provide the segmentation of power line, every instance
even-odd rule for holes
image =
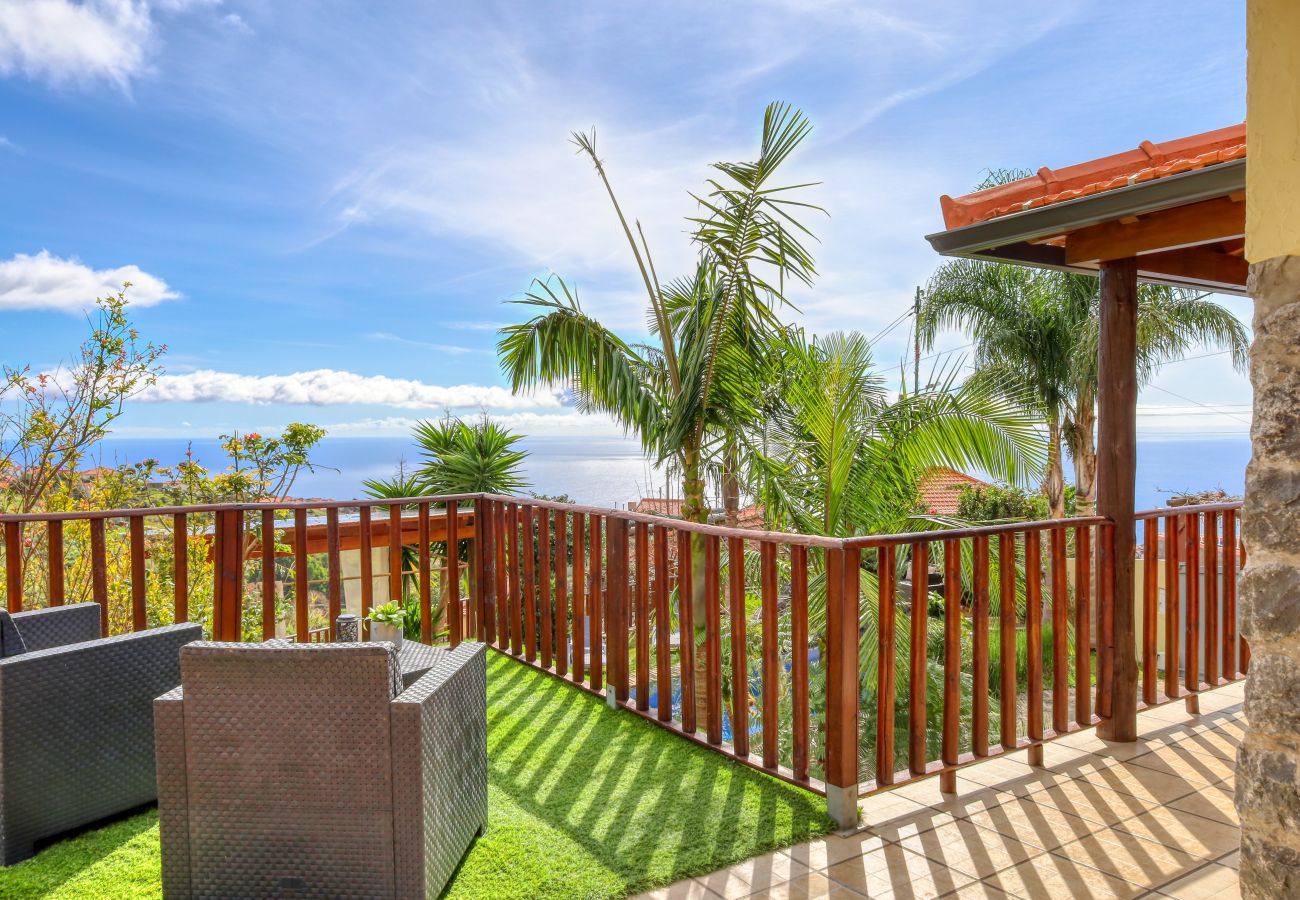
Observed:
[[[888,325],[879,333],[868,341],[868,344],[873,347],[879,341],[897,327],[903,321],[914,314],[914,309],[908,309]]]
[[[1155,385],[1149,385],[1154,389],[1170,395],[1178,399],[1186,401],[1195,405],[1228,417],[1247,425],[1251,425],[1250,421],[1234,414],[1185,396]]]
[[[1171,412],[1167,411],[1137,412],[1138,418],[1155,417],[1176,417],[1219,416],[1230,416],[1233,414],[1226,412],[1206,411],[1179,411]]]
[[[1160,365],[1169,365],[1184,362],[1198,360],[1226,355],[1235,351],[1230,350],[1225,350],[1216,352],[1181,358],[1164,362]]]
[[[971,348],[975,345],[973,343],[957,347],[935,352],[925,356],[920,357],[920,361],[928,360],[942,355],[954,353]]]

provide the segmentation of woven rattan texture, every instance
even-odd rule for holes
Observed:
[[[93,640],[101,637],[101,620],[100,605],[96,603],[80,603],[16,613],[12,618],[21,635],[26,649],[30,651]]]
[[[154,700],[156,766],[161,845],[168,850],[162,854],[162,878],[168,895],[191,896],[188,829],[188,811],[185,764],[183,689],[178,687]]]
[[[437,663],[448,655],[449,651],[444,648],[436,648],[413,641],[405,641],[401,648],[397,651],[404,689],[409,687],[434,668]]]
[[[454,651],[403,657],[403,665],[435,661],[435,668],[393,700],[390,693],[396,658],[385,644],[315,644],[273,645],[196,643],[182,654],[183,690],[158,699],[158,754],[164,889],[165,897],[433,897],[439,892],[486,818],[486,696],[484,647],[466,644]],[[471,817],[449,826],[442,817]],[[450,761],[456,770],[434,777]]]
[[[439,659],[432,670],[399,696],[393,705],[393,720],[398,837],[396,858],[400,897],[437,897],[476,836],[487,828],[486,695],[486,646],[480,643],[463,643]]]
[[[179,648],[201,636],[199,625],[176,625],[136,633],[51,647],[0,660],[0,841],[5,865],[30,856],[34,842],[155,800],[156,794],[152,700],[180,682]],[[79,617],[86,614],[57,609],[16,615],[20,629],[28,629],[37,618],[46,614],[72,624],[72,633],[83,624]],[[36,628],[43,641],[58,630]],[[99,611],[91,609],[97,625]]]

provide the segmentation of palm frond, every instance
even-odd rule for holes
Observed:
[[[653,366],[614,333],[582,311],[576,294],[557,276],[558,293],[550,281],[535,281],[532,289],[520,304],[537,308],[541,311],[527,322],[503,327],[498,345],[498,357],[515,393],[554,383],[563,384],[574,392],[581,410],[604,412],[648,440],[658,429],[662,400],[641,375]]]

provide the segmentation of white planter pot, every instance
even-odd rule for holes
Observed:
[[[400,649],[404,639],[402,627],[390,624],[370,621],[370,641],[388,641],[394,644],[396,648]]]

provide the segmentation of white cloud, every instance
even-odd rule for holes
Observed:
[[[491,420],[518,433],[531,436],[569,436],[602,437],[624,435],[624,429],[607,416],[569,411],[556,413],[521,412],[490,416]],[[335,435],[368,436],[407,435],[419,420],[412,417],[395,416],[391,417],[373,417],[347,422],[328,424],[328,431]]]
[[[137,398],[143,402],[173,402],[190,403],[223,402],[325,406],[360,404],[415,409],[501,409],[514,410],[563,406],[563,394],[557,391],[515,396],[507,389],[495,386],[473,385],[438,386],[415,380],[366,375],[329,369],[318,369],[282,375],[250,375],[210,370],[163,376]]]
[[[460,355],[478,352],[473,348],[463,346],[430,342],[407,338],[385,332],[374,332],[366,335],[368,340],[386,343],[392,343],[432,350],[442,353],[454,355]]]
[[[253,34],[253,30],[241,16],[235,13],[228,13],[221,18],[221,23],[230,30],[237,33],[247,35]]]
[[[883,113],[971,77],[1054,27],[1081,4],[1068,0],[1032,14],[1012,36],[995,23],[1017,4],[921,0],[901,16],[893,3],[768,0],[757,14],[736,28],[713,28],[726,12],[660,4],[641,27],[651,32],[661,20],[688,18],[675,33],[674,60],[708,59],[688,85],[666,69],[643,72],[635,87],[661,79],[663,95],[680,101],[646,103],[617,78],[593,84],[589,71],[612,67],[642,50],[619,17],[586,11],[569,24],[587,46],[625,48],[609,55],[597,49],[586,67],[556,66],[550,45],[493,25],[440,49],[435,57],[453,83],[469,78],[475,89],[457,100],[458,115],[431,128],[404,113],[402,130],[374,126],[356,143],[369,146],[335,184],[327,233],[398,226],[403,235],[466,237],[514,260],[532,275],[554,271],[579,288],[585,309],[620,331],[643,334],[645,298],[621,228],[589,160],[574,154],[568,130],[597,126],[597,146],[626,215],[644,226],[660,277],[669,279],[689,272],[696,256],[685,217],[699,212],[687,192],[704,190],[711,161],[753,157],[763,98],[787,98],[806,107],[817,129],[780,177],[783,182],[824,181],[800,198],[825,203],[833,218],[804,214],[821,243],[812,247],[824,276],[813,292],[797,291],[809,327],[871,329],[892,318],[937,260],[920,236],[936,226],[939,194],[952,188],[952,177],[929,160],[903,153],[891,140],[865,139],[861,129]],[[808,97],[810,80],[838,87],[821,100]]]
[[[503,327],[508,323],[484,320],[472,321],[451,321],[442,323],[445,327],[458,330],[477,331],[496,331]]]
[[[155,25],[154,9],[177,13],[192,7],[217,5],[222,0],[84,0],[0,0],[0,75],[19,74],[58,85],[104,79],[125,89],[131,78],[143,71],[148,64]]]
[[[31,78],[46,80],[55,84],[102,78],[123,86],[143,67],[151,26],[149,5],[135,0],[94,0],[81,4],[65,0],[0,0],[0,74],[21,73]]]
[[[513,105],[484,112],[497,120],[490,129],[492,140],[471,150],[443,140],[413,140],[375,153],[338,185],[338,228],[376,220],[397,221],[438,234],[457,233],[500,246],[522,265],[561,272],[571,280],[584,275],[635,274],[633,260],[608,199],[588,159],[575,156],[565,124],[588,121],[590,110],[525,110]],[[695,255],[684,234],[683,218],[696,210],[686,190],[699,190],[707,171],[710,149],[684,145],[681,134],[631,134],[622,128],[599,132],[597,148],[606,161],[625,214],[642,222],[661,272],[685,272]],[[609,308],[639,322],[642,297],[628,310],[616,304]]]
[[[8,260],[0,261],[0,311],[16,309],[51,309],[66,312],[78,312],[91,306],[96,298],[119,290],[126,281],[133,284],[127,294],[134,305],[149,306],[180,296],[160,278],[143,271],[136,264],[98,270],[89,267],[74,258],[59,258],[43,250],[35,255],[19,254]]]

